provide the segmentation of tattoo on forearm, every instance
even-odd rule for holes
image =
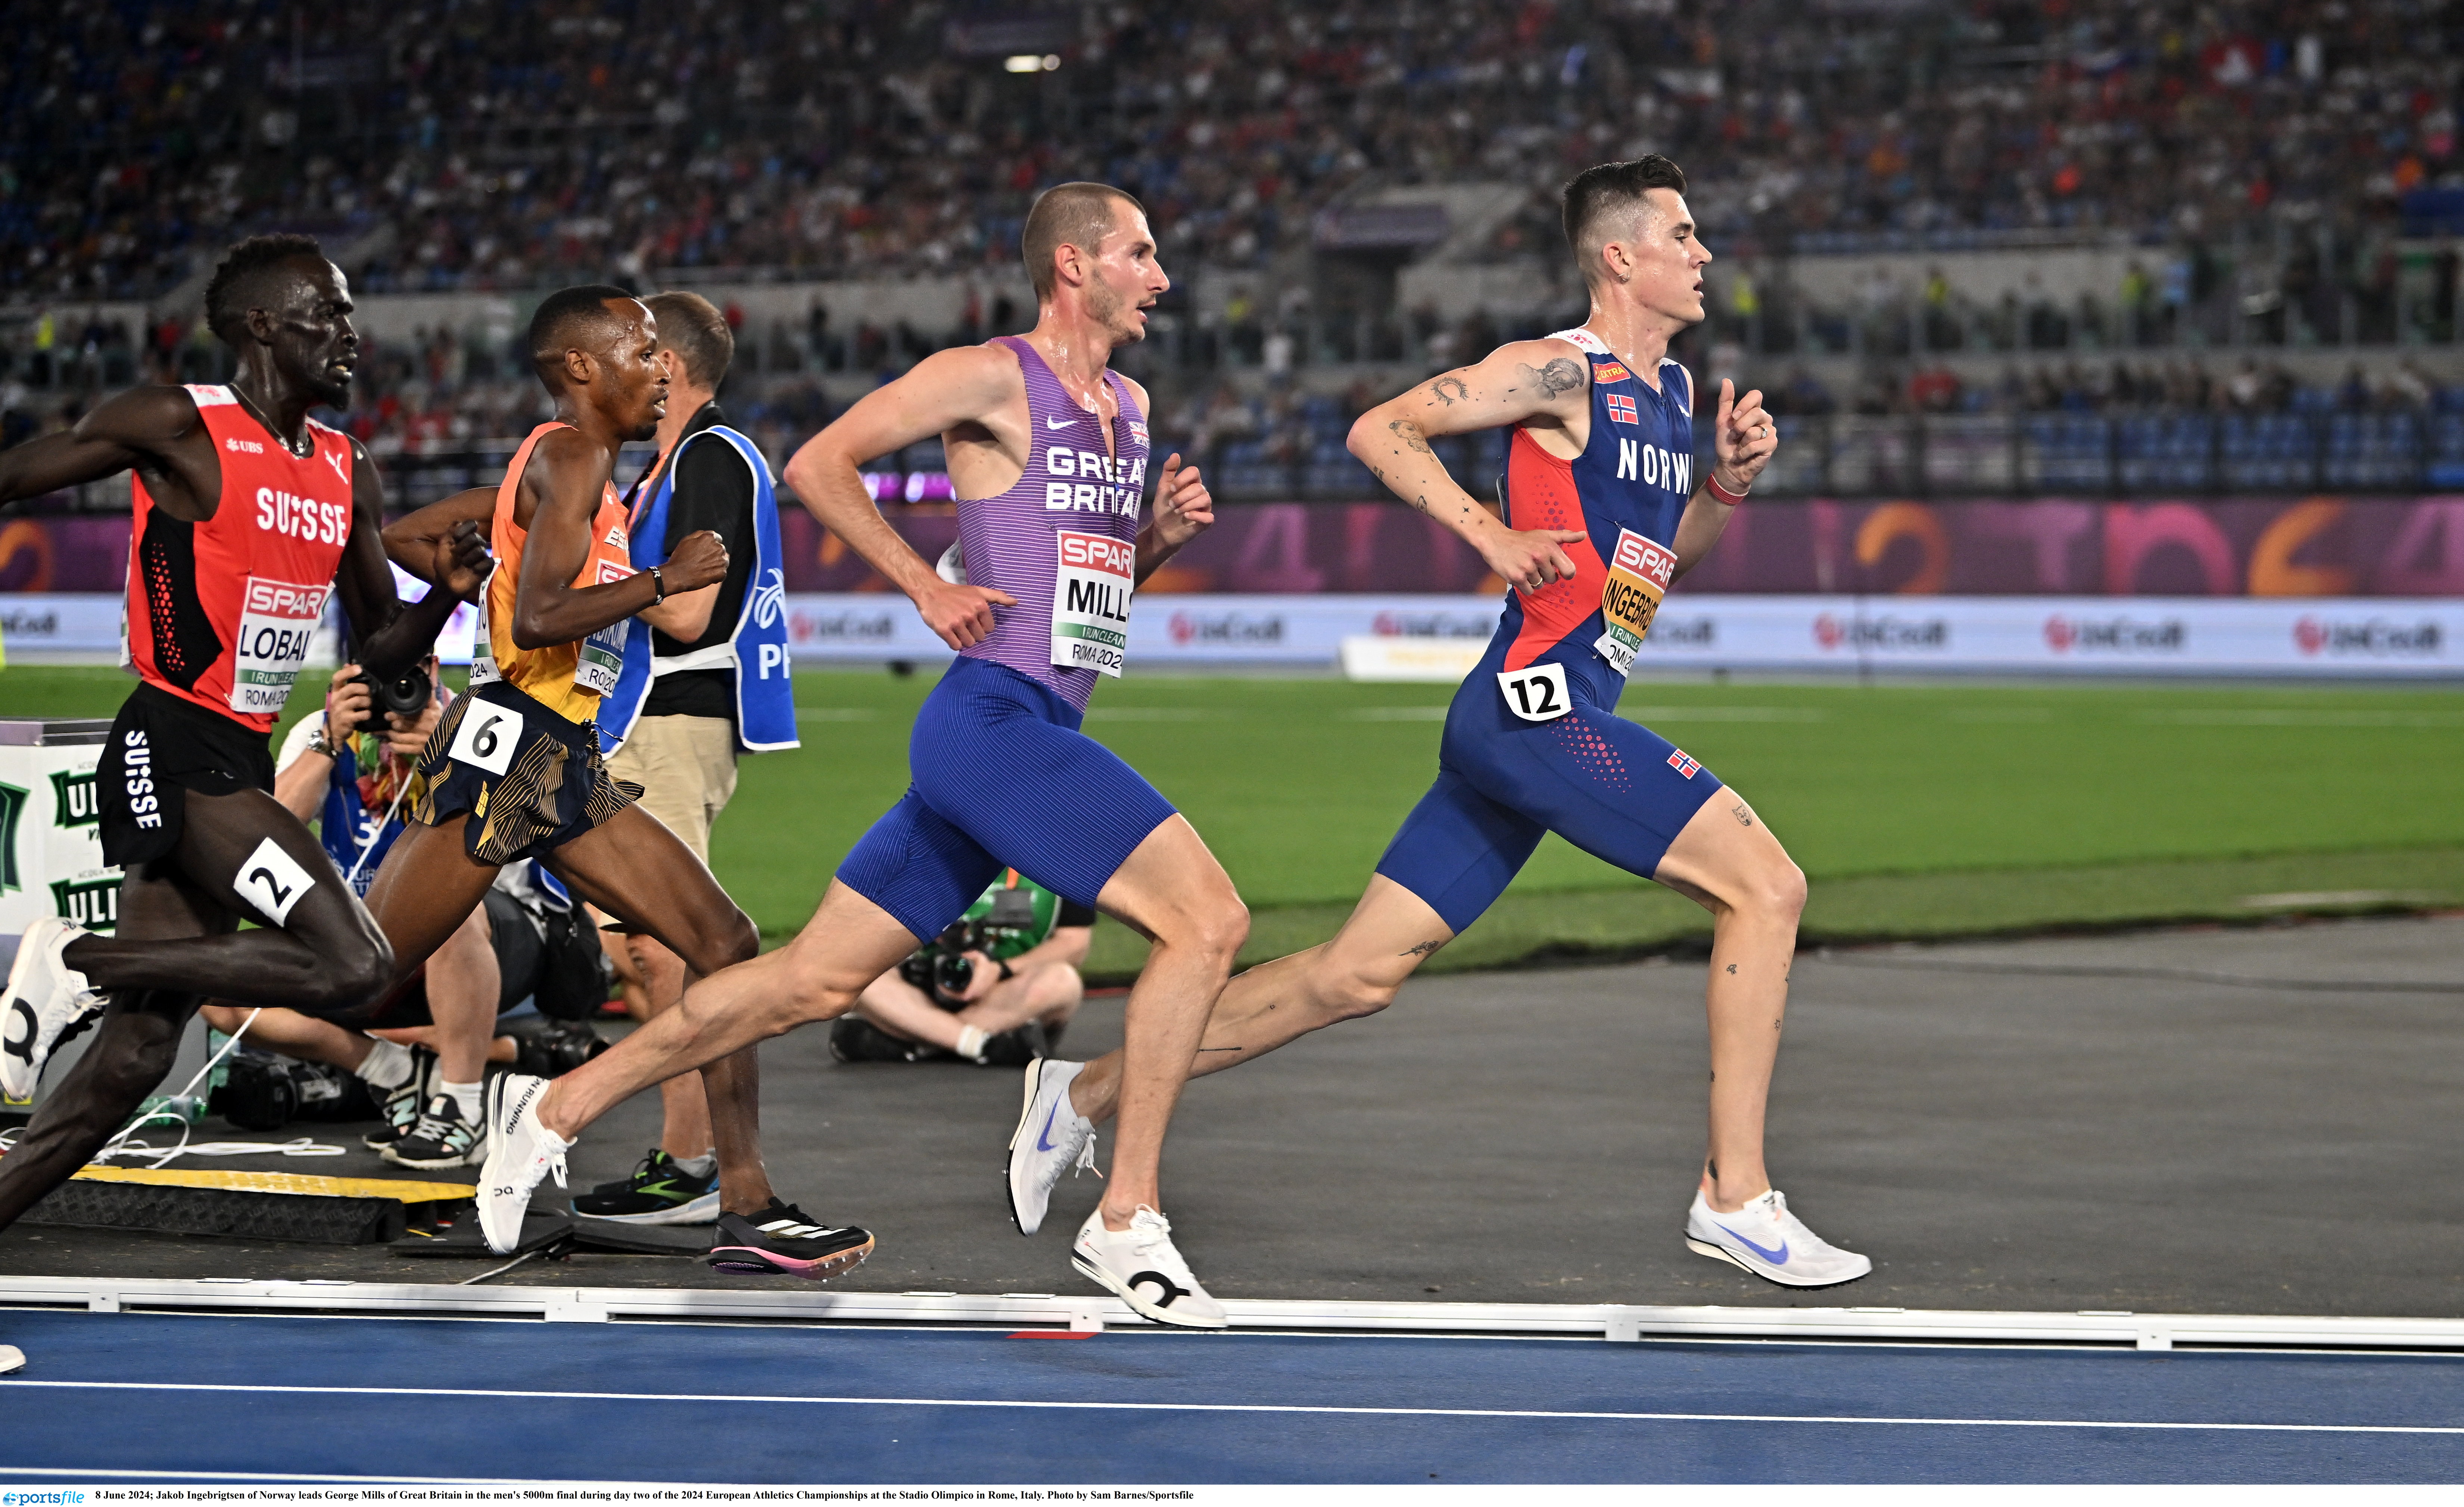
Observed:
[[[1733,964],[1726,965],[1726,972],[1730,975],[1735,975],[1738,971],[1737,965]]]
[[[1468,386],[1460,378],[1450,375],[1438,378],[1430,384],[1429,390],[1432,396],[1450,407],[1458,401],[1468,401]]]
[[[1445,943],[1441,940],[1434,940],[1415,945],[1397,955],[1406,957],[1425,957],[1440,949]]]
[[[1408,418],[1390,422],[1389,428],[1411,451],[1429,455],[1432,452],[1417,424]]]
[[[1571,358],[1554,358],[1538,369],[1523,364],[1517,370],[1551,398],[1582,388],[1588,379],[1582,366]]]

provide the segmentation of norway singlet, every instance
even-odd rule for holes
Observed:
[[[312,420],[305,423],[313,454],[299,457],[269,432],[225,386],[187,387],[221,465],[221,499],[212,518],[196,523],[180,520],[155,503],[142,478],[132,476],[132,554],[127,582],[127,654],[144,683],[266,735],[282,710],[326,607],[352,523],[352,451],[345,436]]]
[[[990,343],[1012,350],[1023,376],[1027,400],[1028,459],[1018,482],[997,496],[957,502],[968,583],[1003,590],[1018,600],[1016,608],[995,606],[992,634],[960,654],[1004,665],[1054,690],[1083,714],[1098,676],[1119,676],[1124,664],[1140,511],[1150,451],[1149,431],[1121,376],[1104,373],[1118,409],[1106,445],[1105,419],[1076,403],[1028,341],[1002,336]]]
[[[573,723],[593,722],[601,698],[616,689],[629,618],[623,618],[579,641],[526,650],[515,647],[512,619],[528,531],[515,521],[517,494],[526,464],[542,436],[568,424],[552,422],[536,427],[516,452],[498,490],[490,539],[497,565],[489,584],[481,628],[486,643],[474,654],[472,678],[474,686],[500,679]],[[610,479],[594,516],[589,552],[571,585],[580,589],[623,580],[636,573],[630,560],[627,517]]]
[[[1648,729],[1614,715],[1629,671],[1674,574],[1676,531],[1696,483],[1689,374],[1667,359],[1647,385],[1587,328],[1552,335],[1581,350],[1590,367],[1590,432],[1583,453],[1570,460],[1551,455],[1521,429],[1511,435],[1507,479],[1507,524],[1516,530],[1582,529],[1588,537],[1563,545],[1577,574],[1529,594],[1510,592],[1487,652],[1452,699],[1441,743],[1439,777],[1398,831],[1376,869],[1430,904],[1458,935],[1494,902],[1548,831],[1637,875],[1651,877],[1677,834],[1722,784],[1707,768]]]

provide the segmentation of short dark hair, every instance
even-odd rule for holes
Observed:
[[[612,317],[604,305],[611,299],[632,299],[634,296],[618,286],[603,284],[568,287],[550,294],[536,309],[528,330],[535,369],[544,378],[565,349],[578,347],[571,335],[577,325],[597,321],[612,322]]]
[[[1562,195],[1564,232],[1587,280],[1597,273],[1588,244],[1600,221],[1646,203],[1648,190],[1664,188],[1683,194],[1687,184],[1683,170],[1671,160],[1656,154],[1635,160],[1603,164],[1585,169],[1567,184]]]
[[[660,347],[673,352],[682,363],[687,380],[695,387],[715,392],[727,376],[735,347],[735,338],[723,313],[702,295],[687,291],[658,293],[644,300],[657,321],[657,343]]]
[[[1112,186],[1090,182],[1070,182],[1048,188],[1039,196],[1025,220],[1022,240],[1023,255],[1039,301],[1050,299],[1056,286],[1053,254],[1063,244],[1077,246],[1092,255],[1112,227],[1112,202],[1124,202],[1143,213],[1143,205],[1132,194]]]
[[[217,266],[205,292],[206,323],[222,342],[237,348],[250,309],[267,306],[276,283],[275,272],[286,264],[299,258],[325,259],[319,242],[312,236],[295,233],[277,233],[251,236],[231,247]]]

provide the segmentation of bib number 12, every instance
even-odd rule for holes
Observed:
[[[1551,662],[1533,665],[1520,671],[1500,672],[1497,677],[1507,708],[1523,720],[1537,722],[1551,720],[1571,710],[1563,664]]]

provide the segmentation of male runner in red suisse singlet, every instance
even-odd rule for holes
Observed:
[[[240,370],[231,387],[142,387],[100,404],[73,430],[0,454],[0,503],[132,471],[133,516],[126,654],[142,682],[116,719],[97,777],[105,860],[124,869],[115,938],[54,918],[38,921],[23,936],[0,1008],[0,1089],[25,1099],[61,1040],[99,1020],[97,1041],[0,1163],[0,1229],[80,1166],[167,1073],[188,1016],[206,996],[329,1015],[363,1005],[387,984],[392,961],[385,940],[309,831],[275,800],[268,739],[331,593],[339,592],[364,667],[381,683],[425,655],[456,602],[477,594],[489,561],[474,528],[435,543],[435,587],[416,606],[399,603],[379,534],[384,501],[378,471],[357,442],[306,417],[312,407],[345,405],[358,347],[346,280],[307,236],[252,237],[227,255],[207,291],[207,320],[238,355]]]

